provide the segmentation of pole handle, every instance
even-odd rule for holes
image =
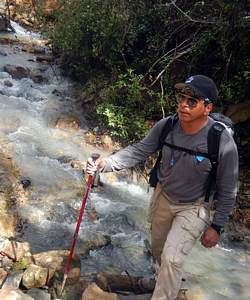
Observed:
[[[99,169],[97,169],[97,170],[93,176],[92,185],[92,187],[97,187],[99,182]],[[94,162],[100,157],[100,154],[98,153],[94,153],[91,155],[91,159],[92,158]]]

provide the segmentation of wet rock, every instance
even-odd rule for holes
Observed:
[[[4,66],[4,71],[8,73],[12,76],[12,78],[16,79],[20,79],[29,77],[30,73],[30,70],[21,66],[17,66],[8,64]]]
[[[75,130],[79,130],[80,126],[80,122],[79,118],[72,116],[65,116],[56,120],[55,128],[66,129]]]
[[[34,298],[28,295],[24,294],[21,290],[17,289],[7,288],[2,288],[0,291],[0,299],[7,300],[35,300]]]
[[[118,295],[113,293],[109,293],[105,292],[101,289],[94,283],[91,283],[84,292],[82,296],[82,300],[119,300]]]
[[[52,92],[52,94],[56,95],[57,96],[62,96],[62,92],[56,89],[55,88]]]
[[[37,56],[36,59],[37,62],[46,63],[52,62],[54,59],[52,56],[48,55],[44,55],[42,56]]]
[[[43,47],[38,45],[30,44],[26,44],[22,46],[22,51],[35,54],[46,54],[46,49]]]
[[[46,285],[49,273],[47,268],[45,268],[35,265],[31,265],[24,271],[22,282],[25,287],[29,289],[35,287],[37,288],[42,287]]]
[[[24,189],[28,188],[31,184],[31,183],[30,179],[23,179],[22,178],[21,183]]]
[[[3,268],[0,268],[0,285],[1,287],[6,278],[8,274]]]
[[[86,168],[86,162],[82,162],[78,160],[72,160],[70,163],[71,167],[76,169],[83,170],[84,173],[84,169]]]
[[[2,287],[5,288],[9,288],[18,289],[20,285],[22,279],[23,273],[23,271],[12,271],[7,277]]]
[[[61,156],[57,158],[58,161],[63,164],[64,163],[68,163],[72,161],[72,157],[70,156],[68,156],[64,155],[66,156]]]
[[[35,300],[51,300],[51,295],[47,292],[43,290],[37,288],[33,288],[29,290],[28,290],[27,294],[31,296]]]
[[[13,83],[11,81],[7,80],[5,80],[4,83],[4,85],[8,87],[12,87],[13,85]]]
[[[4,50],[0,50],[0,55],[3,56],[7,56],[7,54]]]
[[[2,15],[0,15],[0,32],[8,31],[10,23],[9,22],[9,21],[6,16]]]
[[[43,83],[48,83],[48,79],[38,71],[32,71],[30,76],[34,83],[40,84]]]
[[[111,243],[111,239],[110,236],[104,234],[99,232],[94,233],[89,232],[84,240],[83,244],[79,242],[76,247],[76,252],[82,255],[84,255],[88,254],[90,250],[92,250],[97,249],[101,247],[106,246]]]

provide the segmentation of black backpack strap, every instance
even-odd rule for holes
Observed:
[[[177,150],[188,153],[189,154],[195,156],[202,156],[210,159],[209,154],[204,152],[195,151],[191,149],[186,148],[175,145],[170,143],[164,142],[164,146],[165,145],[175,150]]]
[[[178,115],[176,114],[174,115],[169,117],[164,126],[161,133],[159,140],[159,149],[162,149],[163,145],[164,145],[166,137],[168,136],[169,132],[173,130],[173,128],[177,122],[178,120]]]
[[[158,181],[157,172],[158,167],[159,169],[160,162],[162,158],[162,148],[164,144],[166,138],[170,131],[172,131],[172,130],[174,126],[177,122],[178,120],[178,116],[176,115],[172,116],[170,116],[167,120],[161,132],[159,139],[158,146],[158,150],[160,150],[156,161],[152,169],[149,174],[149,182],[150,186],[155,187]]]
[[[161,133],[159,140],[159,147],[160,151],[158,156],[157,159],[156,163],[158,163],[157,166],[158,166],[161,160],[162,156],[162,148],[164,144],[165,146],[165,140],[169,133],[169,132],[173,130],[173,128],[177,122],[178,120],[178,115],[176,114],[174,115],[169,117],[164,126]]]
[[[218,122],[215,122],[209,130],[208,135],[207,141],[208,147],[208,153],[211,164],[211,170],[208,177],[207,186],[205,197],[205,202],[209,202],[209,199],[211,191],[216,181],[216,177],[218,162],[218,158],[220,142],[221,135],[224,130],[225,130],[225,126]]]

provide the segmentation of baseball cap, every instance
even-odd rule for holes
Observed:
[[[207,101],[212,102],[217,99],[218,95],[218,91],[216,85],[212,79],[206,76],[202,75],[195,75],[190,77],[183,83],[179,83],[175,84],[175,88],[177,89],[181,89],[187,87],[191,89],[191,91],[193,91],[197,97],[201,97],[205,99]]]

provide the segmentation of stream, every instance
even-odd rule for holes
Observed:
[[[24,52],[18,44],[0,44],[1,49],[0,60],[0,130],[11,147],[12,151],[12,157],[20,170],[21,179],[30,181],[31,185],[27,189],[27,193],[19,208],[19,215],[23,221],[23,227],[19,237],[30,243],[32,249],[34,253],[56,249],[68,249],[73,235],[83,193],[83,175],[81,170],[73,168],[70,163],[73,160],[85,161],[92,152],[98,152],[104,155],[108,155],[103,150],[97,150],[85,142],[84,135],[89,126],[84,118],[84,108],[79,100],[75,99],[72,95],[73,83],[68,79],[62,76],[59,68],[37,61],[33,53]],[[81,258],[82,275],[91,276],[97,272],[113,270],[119,273],[126,272],[134,276],[142,276],[152,273],[151,260],[147,253],[144,240],[149,240],[147,218],[147,209],[151,192],[147,193],[147,187],[127,181],[118,181],[111,183],[107,180],[106,175],[102,173],[101,178],[103,186],[99,189],[91,191],[88,201],[85,215],[80,230],[77,245],[78,252],[85,240],[98,239],[102,236],[109,236],[110,242],[107,246],[91,251],[89,256]],[[230,244],[224,236],[221,244],[213,249],[205,249],[198,242],[185,265],[185,279],[182,288],[186,288],[198,297],[193,299],[216,300],[225,299],[250,300],[250,252],[239,245]],[[34,70],[39,70],[49,81],[35,84],[31,78],[13,79],[9,73],[3,71],[3,67],[8,64],[19,65]],[[27,31],[16,23],[11,22],[17,33],[1,34],[1,37],[7,36],[24,41],[34,41],[38,44],[42,36]],[[81,124],[79,130],[56,127],[56,121],[65,116],[73,116],[78,118]],[[96,211],[97,219],[91,222],[87,212],[92,210]],[[12,83],[12,87],[6,85],[6,80]]]

